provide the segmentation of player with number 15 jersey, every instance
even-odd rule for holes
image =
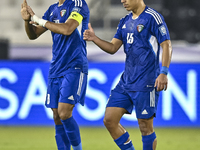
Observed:
[[[128,133],[124,127],[119,123],[124,114],[131,114],[134,108],[134,110],[142,136],[143,150],[156,150],[157,140],[155,132],[153,128],[153,121],[156,114],[159,95],[159,92],[167,89],[168,80],[167,76],[168,70],[171,60],[172,50],[170,38],[168,29],[161,14],[145,5],[144,0],[120,0],[126,10],[132,12],[121,19],[114,37],[110,42],[103,40],[94,34],[94,30],[89,23],[89,29],[84,32],[84,40],[92,41],[105,52],[112,54],[116,53],[120,48],[123,45],[126,56],[125,64],[125,68],[119,82],[115,88],[111,91],[106,108],[104,119],[104,124],[117,145],[122,150],[135,150],[135,149]],[[159,61],[159,55],[161,46],[163,50],[162,57],[162,67],[160,72]]]
[[[166,40],[170,40],[169,32],[165,22],[161,14],[153,9],[146,6],[145,10],[140,14],[138,18],[134,19],[132,13],[129,14],[120,20],[118,27],[117,32],[114,37],[122,41],[124,46],[124,51],[126,54],[126,61],[125,70],[120,80],[119,85],[129,91],[153,91],[154,85],[156,79],[160,73],[159,63],[160,43]]]

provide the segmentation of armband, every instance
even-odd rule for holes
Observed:
[[[168,67],[164,66],[162,66],[160,73],[163,74],[167,75],[168,73]]]
[[[40,26],[45,27],[45,25],[47,21],[47,20],[42,19],[38,17],[35,15],[31,17],[31,20],[34,22],[38,23]]]
[[[73,19],[77,21],[78,21],[79,25],[81,23],[83,19],[82,15],[77,12],[73,11],[73,13],[72,11],[68,19]]]

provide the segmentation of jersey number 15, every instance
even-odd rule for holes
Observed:
[[[133,34],[135,33],[127,33],[127,42],[128,44],[132,44],[134,40]]]

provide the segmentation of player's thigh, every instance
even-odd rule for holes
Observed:
[[[58,106],[58,111],[59,117],[63,120],[64,120],[71,117],[72,115],[73,110],[74,106],[74,105],[66,103],[59,103]]]
[[[121,121],[120,120],[122,117],[127,111],[126,109],[118,107],[107,107],[105,113],[104,119],[104,123],[112,123],[117,124]]]

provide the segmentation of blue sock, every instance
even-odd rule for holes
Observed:
[[[63,124],[65,131],[66,132],[72,146],[74,150],[82,150],[82,148],[80,134],[79,128],[76,122],[73,117],[70,118],[65,120],[61,120],[61,121]]]
[[[130,142],[126,143],[129,137],[129,135],[127,131],[126,133],[125,133],[117,139],[113,141],[115,141],[115,142],[121,150],[135,150],[133,146],[131,139]]]
[[[67,136],[64,129],[63,125],[56,125],[55,128],[56,133],[55,137],[57,145],[58,150],[70,150],[70,148],[71,146]]]
[[[143,150],[153,150],[153,143],[156,138],[156,135],[154,131],[151,135],[143,136],[142,135],[143,146]]]

